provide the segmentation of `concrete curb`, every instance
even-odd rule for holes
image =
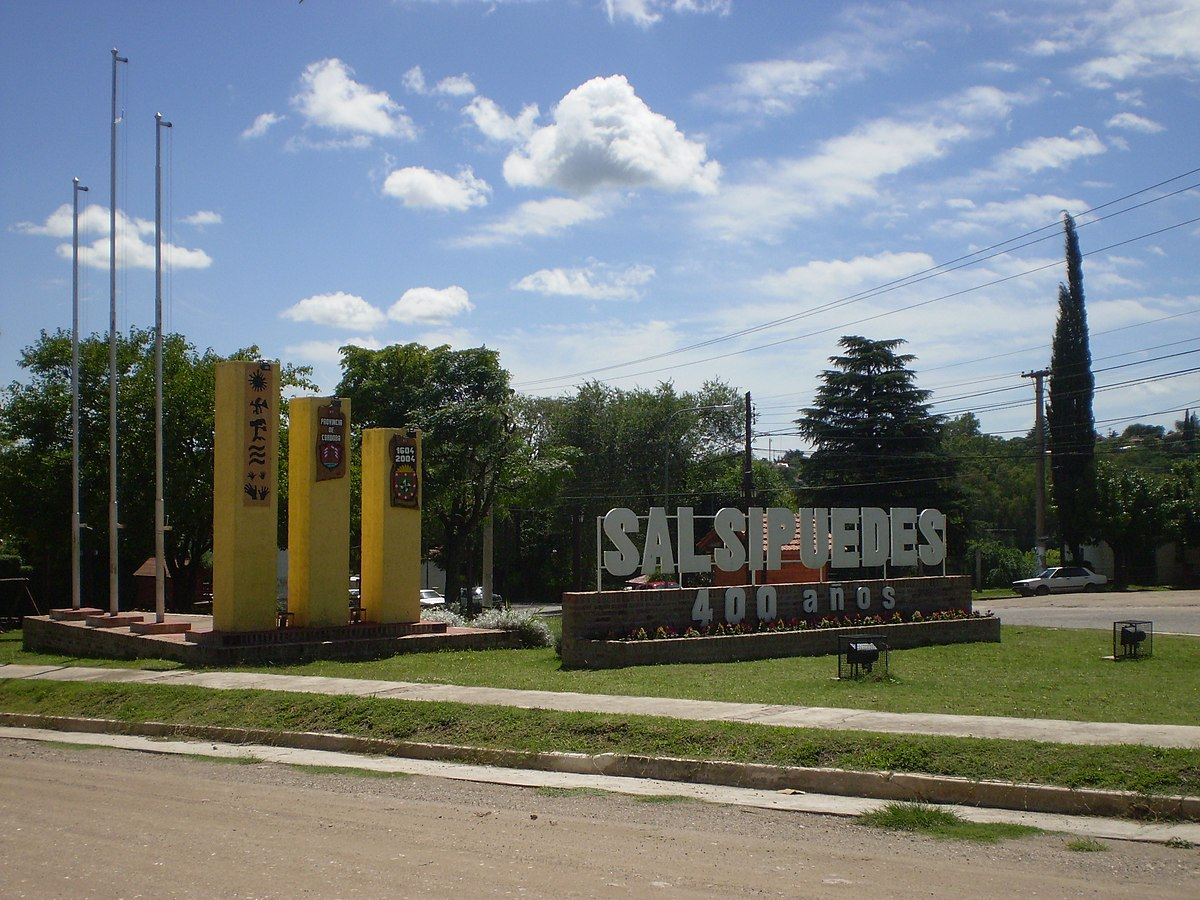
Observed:
[[[123,734],[162,738],[189,738],[235,744],[253,744],[300,749],[433,760],[584,775],[616,776],[778,791],[791,790],[840,796],[969,806],[1066,815],[1200,821],[1200,798],[1151,796],[1125,792],[985,781],[904,773],[868,772],[614,754],[595,755],[553,752],[529,752],[353,737],[336,734],[109,720],[0,712],[0,725],[80,733]]]

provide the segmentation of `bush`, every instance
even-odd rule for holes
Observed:
[[[1019,550],[993,540],[981,540],[968,542],[968,559],[973,571],[976,552],[980,554],[983,583],[979,587],[1006,587],[1016,580],[1031,577],[1037,574],[1035,555],[1023,553]]]
[[[541,618],[531,612],[506,609],[488,609],[469,621],[453,609],[446,607],[422,609],[421,618],[425,621],[443,622],[452,627],[471,627],[510,631],[514,631],[519,634],[522,646],[529,647],[550,647],[554,645],[554,638],[549,628]]]
[[[507,609],[488,609],[468,623],[473,627],[513,631],[519,634],[522,645],[526,647],[550,647],[554,645],[554,638],[548,626],[540,617],[530,612]]]
[[[441,622],[453,627],[466,627],[467,621],[453,609],[445,606],[430,608],[422,608],[421,613],[421,619],[424,621]]]

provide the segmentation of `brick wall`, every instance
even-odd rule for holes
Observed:
[[[738,636],[750,638],[772,638],[765,641],[740,641],[735,638],[682,638],[677,641],[626,642],[621,640],[641,628],[652,634],[660,626],[682,634],[690,627],[699,628],[703,623],[695,618],[701,588],[574,593],[563,596],[562,657],[566,665],[586,665],[602,653],[597,648],[576,646],[583,643],[619,641],[623,646],[634,647],[659,644],[669,649],[605,651],[606,658],[645,657],[654,661],[694,661],[669,656],[672,647],[680,654],[699,654],[707,661],[836,652],[836,632],[824,642],[807,632]],[[907,620],[914,612],[929,613],[951,610],[971,610],[970,576],[934,576],[857,581],[769,585],[774,592],[775,618],[799,619],[814,623],[823,618],[839,618],[855,615],[891,617],[897,611]],[[708,588],[707,605],[713,623],[739,621],[752,628],[758,624],[761,588],[745,585],[734,589]],[[692,642],[729,641],[737,650],[700,649]],[[950,629],[943,632],[949,639],[935,643],[952,642],[960,632]],[[758,656],[722,656],[726,653],[754,653]]]

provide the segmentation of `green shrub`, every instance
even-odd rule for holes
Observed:
[[[507,609],[488,609],[469,622],[472,627],[514,631],[519,634],[522,645],[526,647],[551,647],[554,643],[554,638],[549,628],[541,617],[530,612]]]

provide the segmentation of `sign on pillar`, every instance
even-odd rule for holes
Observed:
[[[213,629],[217,631],[267,630],[276,626],[276,596],[278,441],[280,394],[278,362],[221,361],[216,368],[214,460]]]
[[[312,627],[345,625],[348,620],[350,501],[350,480],[348,475],[350,400],[342,398],[295,398],[289,401],[288,604],[296,625]]]
[[[362,482],[361,602],[366,620],[383,623],[407,623],[420,620],[421,490],[420,472],[421,436],[415,429],[372,428],[363,431]]]

